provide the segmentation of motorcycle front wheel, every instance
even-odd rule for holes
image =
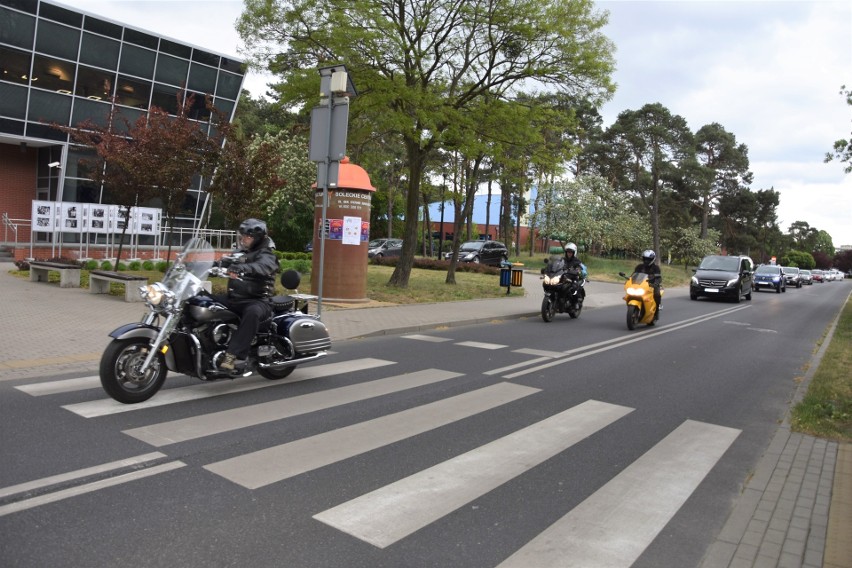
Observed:
[[[627,305],[627,311],[626,322],[629,330],[634,330],[639,320],[639,310],[636,306],[632,305]]]
[[[158,353],[153,359],[147,370],[142,373],[140,369],[148,354],[150,347],[148,339],[144,338],[132,338],[121,340],[113,340],[107,347],[101,359],[99,370],[100,380],[103,388],[113,399],[125,404],[132,404],[142,402],[149,399],[163,386],[167,373],[167,369],[162,355]]]
[[[555,304],[550,295],[545,295],[542,304],[541,312],[542,318],[545,322],[550,322],[553,320],[555,313]]]
[[[572,319],[576,319],[580,315],[582,308],[582,303],[578,301],[578,302],[569,305],[568,314]]]

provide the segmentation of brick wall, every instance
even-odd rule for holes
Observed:
[[[37,162],[38,152],[37,148],[27,147],[23,153],[19,145],[0,144],[0,213],[6,213],[10,219],[30,219],[32,211],[32,201],[36,198],[37,176]],[[30,231],[28,227],[19,227],[18,241],[28,243],[30,239]]]

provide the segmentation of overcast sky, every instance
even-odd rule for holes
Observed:
[[[605,126],[609,126],[621,111],[640,109],[644,104],[659,102],[673,113],[684,117],[693,133],[706,124],[717,122],[748,146],[751,170],[755,174],[751,190],[774,188],[781,196],[777,219],[783,232],[796,220],[830,233],[836,246],[852,244],[852,176],[844,174],[840,162],[823,163],[824,156],[836,139],[849,138],[852,127],[852,110],[839,93],[842,84],[852,88],[852,1],[811,0],[695,1],[597,0],[598,7],[609,12],[610,22],[603,32],[617,45],[615,82],[619,85],[614,98],[602,110]],[[224,54],[240,57],[240,41],[233,25],[243,9],[242,0],[64,0],[66,5]],[[265,77],[250,72],[243,85],[256,97],[265,92]]]

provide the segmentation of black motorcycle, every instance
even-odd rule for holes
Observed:
[[[225,270],[214,266],[214,249],[206,240],[196,238],[189,241],[161,281],[139,289],[150,311],[141,322],[123,325],[109,334],[113,339],[102,356],[99,370],[102,387],[115,400],[127,404],[138,403],[149,399],[162,387],[168,371],[189,375],[205,381],[236,378],[229,372],[219,368],[229,342],[239,323],[239,316],[214,300],[205,289],[204,280],[208,275],[225,276]],[[268,380],[279,380],[289,376],[297,365],[325,357],[331,344],[327,329],[318,316],[308,314],[308,302],[316,296],[297,294],[268,298],[273,312],[272,318],[264,322],[253,341],[245,369],[239,376],[246,376],[256,372]],[[282,274],[281,281],[286,290],[295,290],[301,281],[298,272],[289,269]]]
[[[548,258],[546,267],[542,269],[542,275],[544,294],[541,310],[542,319],[546,322],[551,322],[556,313],[567,313],[573,319],[580,315],[585,295],[585,287],[586,279],[580,270],[569,270],[564,257]]]

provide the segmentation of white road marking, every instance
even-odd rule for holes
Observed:
[[[30,491],[73,480],[113,470],[131,466],[167,457],[166,455],[159,452],[150,453],[74,471],[47,477],[11,486],[4,488],[0,488],[0,499],[18,493]]]
[[[239,429],[312,412],[422,386],[462,376],[458,373],[433,369],[420,371],[299,396],[266,402],[127,430],[123,433],[157,447]]]
[[[218,462],[204,467],[210,471],[250,489],[256,489],[417,435],[536,393],[539,389],[506,383],[500,383],[488,387],[325,433]]]
[[[88,493],[155,475],[163,473],[184,467],[186,463],[175,461],[149,468],[75,487],[5,505],[0,507],[0,517],[13,513]]]
[[[579,405],[483,446],[394,483],[317,514],[314,518],[351,535],[381,548],[386,547],[435,521],[541,463],[631,412],[632,409],[596,401],[588,401]]]
[[[443,342],[454,341],[450,338],[440,337],[418,334],[412,334],[410,335],[402,335],[401,337],[405,339],[411,339],[429,342],[433,342],[438,343]]]
[[[727,450],[739,434],[739,430],[688,420],[591,496],[499,565],[499,568],[539,568],[573,566],[588,568],[625,568],[631,566],[680,508]]]
[[[516,353],[527,354],[537,356],[547,357],[554,358],[564,356],[565,352],[544,350],[535,349],[523,348],[514,350],[512,351]]]
[[[505,345],[489,343],[472,341],[464,341],[456,343],[456,345],[477,348],[491,350],[496,350],[508,347]]]
[[[366,358],[350,361],[305,367],[296,370],[297,379],[288,381],[271,381],[258,377],[250,377],[231,380],[224,380],[185,387],[163,390],[147,401],[136,404],[123,404],[109,398],[68,405],[62,407],[81,416],[88,418],[140,410],[155,407],[270,387],[290,382],[302,381],[394,364],[394,362],[379,359]]]
[[[499,368],[483,372],[483,374],[488,375],[493,375],[500,374],[511,371],[515,369],[520,368],[539,363],[553,359],[550,357],[539,357],[537,358],[528,360],[517,363]]]
[[[75,391],[97,388],[101,386],[100,381],[98,376],[90,376],[71,379],[52,381],[16,386],[15,388],[32,396],[42,396]]]

